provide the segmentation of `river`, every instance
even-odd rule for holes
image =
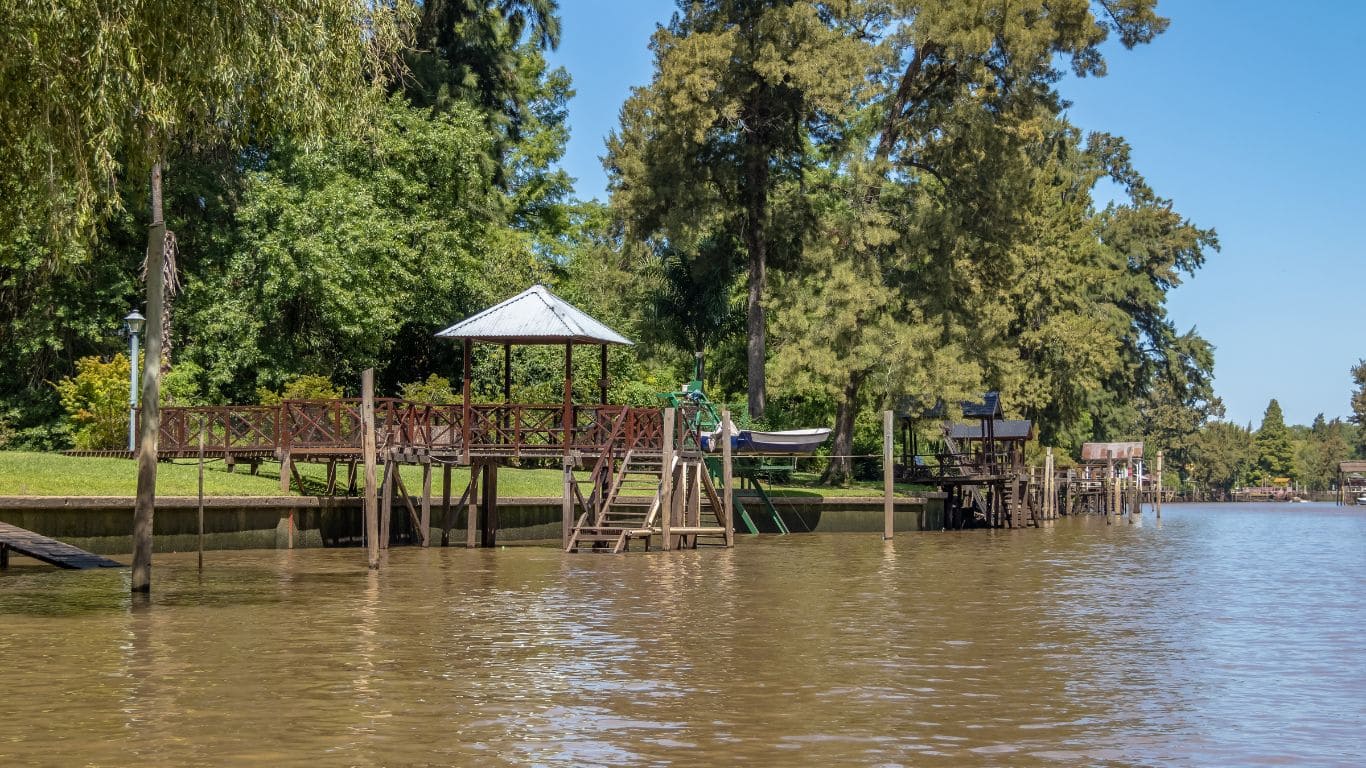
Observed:
[[[876,533],[740,537],[735,549],[623,555],[565,555],[552,548],[392,550],[378,575],[366,572],[361,550],[208,552],[202,577],[193,553],[157,555],[151,605],[126,595],[127,571],[65,572],[18,563],[0,576],[0,764],[44,766],[637,765],[1363,765],[1366,756],[1366,512],[1317,504],[1168,505],[1161,520],[1065,519],[1043,529],[900,534],[887,544]]]

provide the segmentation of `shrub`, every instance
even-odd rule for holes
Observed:
[[[73,429],[72,439],[77,450],[115,450],[126,446],[129,415],[128,406],[130,367],[127,355],[117,354],[108,363],[92,356],[79,359],[76,363],[76,374],[59,381],[55,386]]]
[[[433,404],[450,404],[462,401],[462,395],[457,395],[453,390],[449,379],[435,374],[430,374],[425,381],[413,382],[401,385],[400,390],[402,399],[420,403]]]
[[[258,402],[263,405],[277,405],[286,400],[329,400],[343,397],[343,392],[327,376],[304,374],[288,377],[282,391],[277,394],[263,387],[257,387]]]

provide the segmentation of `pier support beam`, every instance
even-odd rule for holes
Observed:
[[[894,444],[893,411],[886,409],[883,413],[883,463],[884,519],[883,540],[891,540],[894,535]]]
[[[1155,472],[1156,478],[1156,486],[1154,490],[1153,504],[1155,513],[1157,519],[1161,518],[1162,495],[1164,486],[1163,483],[1163,471],[1164,455],[1163,451],[1159,450],[1156,456]]]
[[[723,522],[726,534],[725,540],[728,547],[734,547],[734,513],[732,449],[732,433],[730,413],[728,409],[722,409],[722,449],[723,471],[723,509],[724,513]]]
[[[660,509],[659,516],[661,523],[661,546],[666,552],[673,548],[672,538],[670,532],[674,510],[674,474],[673,467],[676,409],[666,407],[663,417],[661,465]]]
[[[366,369],[362,375],[362,448],[364,467],[364,513],[368,568],[377,569],[379,565],[378,544],[379,534],[376,480],[376,445],[374,399],[374,369]]]

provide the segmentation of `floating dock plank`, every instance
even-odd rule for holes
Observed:
[[[106,567],[124,567],[122,563],[94,554],[52,538],[6,523],[0,522],[0,548],[4,548],[58,567],[69,569],[82,569]],[[4,561],[8,560],[7,553]]]

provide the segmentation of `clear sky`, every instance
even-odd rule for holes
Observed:
[[[1108,77],[1063,83],[1062,91],[1074,103],[1068,115],[1080,127],[1123,135],[1132,144],[1135,164],[1155,189],[1198,225],[1217,229],[1222,247],[1193,278],[1170,295],[1170,315],[1182,331],[1193,326],[1216,346],[1215,385],[1232,421],[1258,424],[1269,398],[1278,397],[1289,423],[1308,423],[1321,411],[1329,418],[1349,415],[1350,367],[1366,355],[1366,157],[1366,103],[1362,99],[1360,61],[1366,50],[1366,1],[1346,0],[1288,3],[1283,0],[1163,0],[1158,9],[1173,20],[1170,30],[1153,43],[1128,52],[1117,46],[1108,52]],[[579,197],[605,199],[605,179],[599,159],[631,86],[647,84],[653,70],[648,38],[676,7],[672,0],[562,0],[563,38],[551,61],[569,69],[577,94],[570,106],[572,136],[563,165],[575,179]]]

